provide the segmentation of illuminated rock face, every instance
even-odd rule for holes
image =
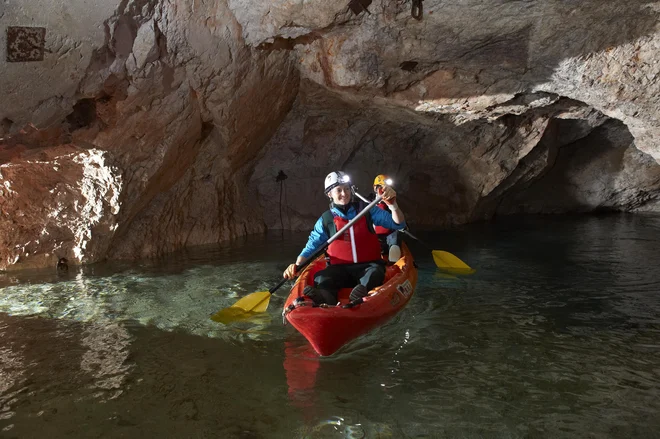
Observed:
[[[116,220],[120,211],[119,198],[124,183],[118,169],[107,164],[104,152],[95,149],[80,150],[70,145],[47,148],[39,153],[27,154],[22,158],[0,166],[2,183],[0,204],[3,216],[0,226],[2,241],[0,256],[4,265],[9,266],[22,262],[22,266],[40,266],[53,259],[72,256],[80,261],[84,257],[92,258],[104,254],[109,242],[106,237],[111,236],[118,225]]]
[[[35,20],[45,26],[45,60],[26,63],[1,61],[0,108],[0,188],[0,270],[55,265],[58,257],[66,257],[70,263],[87,263],[109,258],[130,258],[160,254],[189,245],[212,243],[240,235],[265,231],[262,215],[251,202],[247,180],[258,154],[289,111],[297,93],[299,77],[290,53],[262,51],[246,45],[241,35],[241,27],[225,3],[135,1],[98,4],[81,1],[67,2],[39,2],[18,7],[13,2],[0,18],[0,29]]]
[[[656,31],[659,10],[652,3],[639,1],[455,2],[425,0],[422,20],[410,17],[410,4],[391,0],[371,3],[368,14],[353,15],[346,1],[325,0],[265,2],[238,0],[212,2],[145,0],[99,3],[76,0],[68,2],[9,3],[0,17],[0,42],[9,52],[0,62],[0,209],[0,269],[48,266],[65,256],[73,263],[157,255],[189,245],[210,243],[271,228],[308,229],[327,204],[321,188],[325,173],[339,168],[350,172],[365,194],[375,174],[388,173],[395,177],[400,203],[413,224],[436,226],[473,221],[508,213],[613,210],[659,210],[659,166],[660,33]],[[275,180],[281,169],[289,178]]]

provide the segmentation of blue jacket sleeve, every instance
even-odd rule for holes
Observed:
[[[300,254],[300,256],[307,258],[311,255],[326,242],[329,238],[326,234],[323,228],[323,221],[321,216],[317,221],[314,227],[309,236],[308,242],[305,247]]]
[[[392,217],[391,213],[379,208],[380,207],[375,207],[370,210],[370,213],[373,223],[378,226],[384,227],[388,229],[395,230],[399,230],[404,229],[406,226],[405,220],[402,224],[395,223]]]

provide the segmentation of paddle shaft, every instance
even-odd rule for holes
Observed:
[[[409,231],[405,230],[401,230],[401,232],[407,235],[417,241],[425,247],[430,250],[432,250],[433,249],[418,238],[411,234]]]
[[[310,263],[318,256],[327,249],[327,248],[333,241],[337,239],[347,230],[351,227],[362,217],[382,200],[381,196],[379,195],[351,220],[331,237],[320,247],[309,256],[306,261],[299,265],[296,265],[296,272],[307,266]],[[275,286],[268,291],[272,294],[278,289],[289,279],[284,278]]]
[[[418,238],[413,235],[408,231],[404,229],[401,230],[397,230],[407,235],[421,243],[424,246],[430,249],[427,245]],[[363,200],[365,202],[369,202],[369,200],[358,193],[354,190],[355,195],[359,198]]]
[[[418,242],[432,252],[436,265],[440,268],[446,268],[445,265],[455,268],[464,269],[462,268],[472,269],[466,264],[458,258],[450,253],[432,249],[432,248],[408,231],[406,230],[400,230],[398,231],[404,233]],[[436,259],[436,253],[443,253],[452,258],[456,260],[448,262],[444,261],[445,266],[439,264]],[[358,197],[366,202],[368,200],[364,197],[356,192],[353,186],[353,191]]]

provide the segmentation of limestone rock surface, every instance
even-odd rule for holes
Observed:
[[[369,192],[371,179],[378,173],[392,174],[408,219],[414,226],[437,227],[487,219],[504,214],[660,210],[660,117],[660,61],[659,2],[634,0],[462,1],[424,0],[421,21],[411,17],[411,2],[374,0],[365,12],[355,16],[345,0],[217,0],[128,0],[103,2],[38,0],[29,2],[4,2],[0,10],[0,46],[6,47],[10,27],[44,27],[43,61],[13,62],[0,58],[0,270],[47,266],[66,256],[72,263],[155,256],[191,245],[212,243],[273,228],[308,230],[327,204],[321,190],[324,174],[339,168],[350,172],[362,192]],[[275,179],[281,170],[288,179]]]

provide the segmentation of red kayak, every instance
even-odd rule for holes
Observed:
[[[285,312],[285,317],[310,343],[317,353],[323,356],[331,355],[352,340],[383,324],[404,308],[412,296],[417,282],[417,272],[412,255],[404,242],[402,246],[402,257],[393,265],[387,267],[385,281],[383,285],[372,290],[362,303],[352,308],[343,308],[339,306],[325,307],[297,306],[293,310]],[[285,311],[300,296],[307,285],[313,285],[314,274],[327,266],[323,255],[308,265],[300,275],[284,305]],[[351,287],[339,291],[339,304],[348,304]],[[311,301],[307,300],[303,303],[308,306]]]

